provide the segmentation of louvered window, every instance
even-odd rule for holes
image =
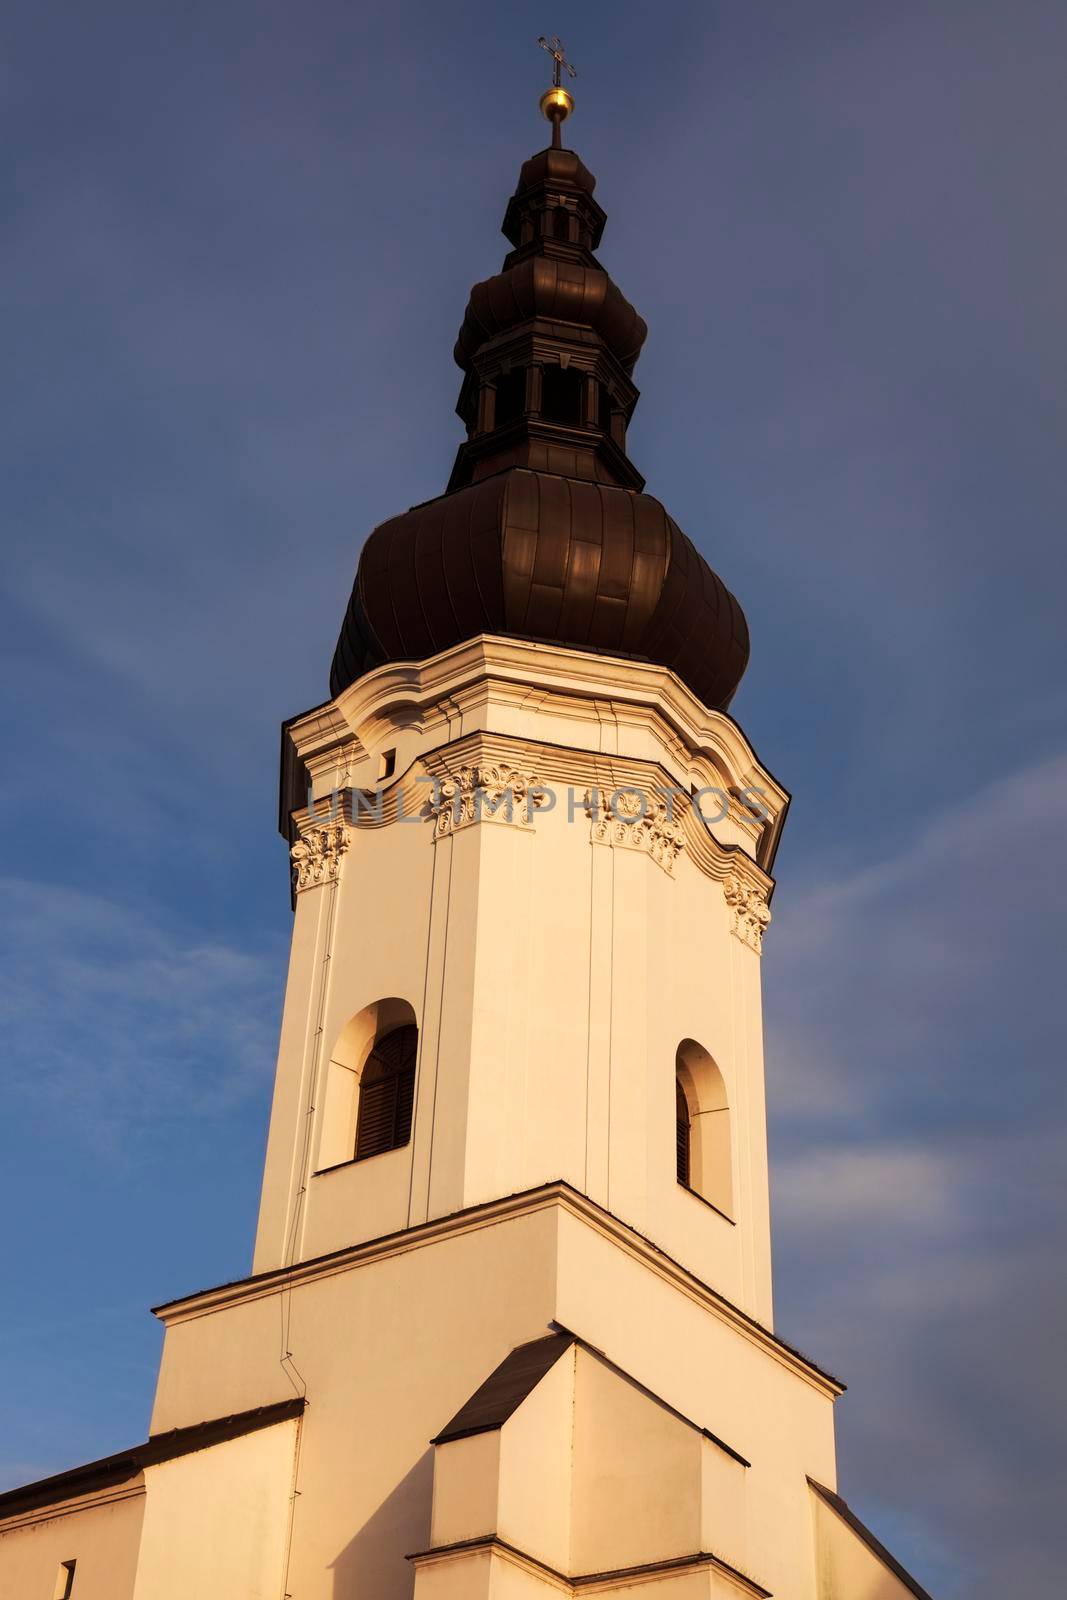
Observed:
[[[378,1041],[367,1060],[360,1081],[355,1160],[362,1160],[406,1145],[410,1138],[413,1108],[418,1029],[413,1023],[393,1030]]]
[[[565,369],[557,365],[546,364],[543,371],[541,413],[546,420],[574,427],[580,426],[583,382],[582,375],[573,368]]]
[[[678,1183],[690,1187],[690,1156],[691,1134],[690,1116],[687,1098],[681,1082],[676,1078],[676,1165]]]
[[[495,426],[500,427],[516,420],[524,414],[526,403],[526,370],[522,367],[514,367],[507,373],[501,375],[496,382]]]

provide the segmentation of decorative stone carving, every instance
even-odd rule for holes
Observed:
[[[291,857],[294,887],[298,892],[335,879],[339,876],[341,859],[349,846],[349,834],[345,821],[339,818],[309,829],[291,846]]]
[[[763,934],[771,920],[771,914],[762,890],[745,882],[735,874],[729,874],[724,881],[723,888],[727,904],[733,909],[732,931],[744,943],[758,953],[761,951]]]
[[[480,765],[462,769],[456,777],[445,777],[438,782],[429,805],[429,813],[434,819],[434,841],[447,836],[464,827],[485,820],[530,827],[532,822],[532,812],[546,803],[548,797],[536,776],[502,765]]]
[[[595,790],[586,791],[585,807],[592,820],[591,837],[593,843],[643,850],[669,875],[673,877],[675,863],[684,846],[684,830],[673,814],[671,807],[662,796],[627,788],[620,788],[607,798]]]

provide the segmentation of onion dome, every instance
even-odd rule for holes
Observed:
[[[523,163],[502,230],[511,247],[500,273],[473,288],[453,354],[464,376],[456,410],[467,428],[445,493],[378,526],[363,548],[333,662],[330,691],[336,696],[365,673],[388,661],[420,660],[484,632],[649,660],[674,670],[708,707],[726,709],[746,667],[748,631],[740,606],[657,499],[643,493],[644,481],[626,452],[626,432],[639,396],[631,376],[647,332],[645,323],[594,257],[607,218],[594,198],[595,179],[574,152],[559,147],[559,127],[574,101],[560,88],[563,101],[545,95],[555,143]]]
[[[366,543],[334,660],[331,688],[335,694],[383,661],[421,659],[482,633],[508,635],[649,660],[671,667],[709,707],[726,707],[746,666],[749,634],[739,605],[656,498],[616,486],[515,466],[421,505],[379,526]]]

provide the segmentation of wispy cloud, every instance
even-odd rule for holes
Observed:
[[[982,791],[931,817],[920,785],[913,792],[914,828],[896,857],[851,872],[784,884],[777,896],[767,975],[772,1082],[777,1105],[794,1116],[912,1111],[920,1104],[931,1116],[965,1126],[977,1111],[997,1110],[998,1120],[1011,1121],[1033,1109],[1035,1095],[1062,1109],[1067,1099],[1059,1079],[1043,1071],[1040,1052],[1052,1049],[1061,1025],[1051,1001],[1067,915],[1052,882],[1067,836],[1067,757],[1057,756],[992,780]]]
[[[1059,1377],[1064,1091],[1058,890],[1065,836],[1063,750],[1062,632],[1065,396],[1060,153],[1067,138],[1063,0],[944,0],[940,6],[776,8],[679,3],[650,33],[646,7],[590,0],[568,22],[582,82],[575,136],[609,215],[603,259],[651,325],[631,439],[635,462],[746,605],[755,649],[735,712],[795,794],[764,965],[781,1323],[854,1382],[841,1410],[845,1486],[941,1597],[1057,1592],[1062,1585],[1062,1443],[1050,1426]],[[155,1347],[96,1331],[76,1317],[243,1267],[260,1167],[289,913],[270,831],[278,718],[317,701],[361,540],[376,521],[439,489],[461,434],[449,345],[470,283],[498,267],[503,200],[537,137],[530,62],[508,9],[480,0],[368,10],[323,0],[314,13],[249,0],[185,10],[40,1],[11,18],[0,81],[18,147],[0,262],[11,411],[1,437],[8,543],[0,688],[21,774],[0,797],[10,855],[3,987],[10,1206],[29,1200],[10,1245],[21,1294],[54,1346],[23,1321],[5,1323],[26,1404],[8,1453],[62,1466],[80,1416],[88,1455],[141,1434],[130,1373]],[[457,30],[477,42],[480,118],[448,72]],[[126,1164],[145,1150],[157,1164],[131,1208]],[[239,840],[205,806],[262,820]],[[39,817],[42,790],[68,803],[52,834]]]
[[[858,1484],[874,1522],[903,1530],[934,1591],[993,1600],[1027,1574],[1026,1592],[1051,1571],[1053,1506],[1067,1485],[1057,1434],[1064,1422],[1060,1368],[1067,1317],[1060,1245],[1067,1223],[1062,1153],[1067,1132],[1056,974],[1067,934],[1067,909],[1049,887],[1067,829],[1067,759],[1054,758],[1002,776],[946,812],[916,817],[913,838],[893,858],[782,893],[767,957],[772,1162],[779,1312],[788,1330],[852,1381],[839,1418],[844,1488]]]
[[[218,1118],[261,1089],[272,1071],[280,1000],[280,951],[265,946],[253,950],[214,940],[127,900],[86,893],[41,881],[9,878],[0,882],[6,928],[0,977],[0,1018],[9,1059],[8,1091],[64,1123],[70,1134],[117,1145],[122,1134],[135,1126],[141,1135],[165,1135],[175,1121]]]

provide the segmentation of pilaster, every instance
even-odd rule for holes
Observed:
[[[771,1314],[758,972],[774,844],[786,798],[728,719],[703,707],[667,670],[487,637],[417,665],[380,668],[292,730],[295,757],[312,776],[311,806],[298,809],[293,859],[297,914],[256,1264],[276,1266],[561,1178],[647,1234],[764,1318]],[[413,1123],[409,1144],[362,1162],[315,1159],[339,1045],[355,1020],[382,1006],[405,1008],[420,1029]],[[732,1189],[728,1203],[710,1203],[676,1183],[673,1124],[676,1051],[692,1040],[722,1077]],[[707,822],[688,798],[695,789],[720,801]],[[743,796],[758,789],[763,810],[754,811]],[[345,1056],[344,1071],[358,1075],[361,1060]],[[332,797],[343,776],[349,798]]]

